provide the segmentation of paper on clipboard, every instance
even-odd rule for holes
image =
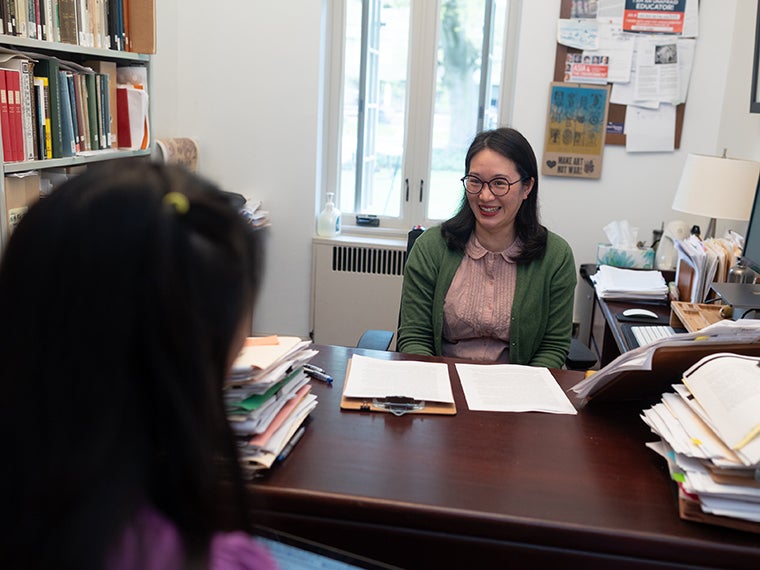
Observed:
[[[354,354],[348,363],[340,408],[350,410],[391,412],[399,415],[408,412],[417,413],[454,415],[456,411],[447,364],[405,360],[389,361]],[[406,399],[421,404],[398,414],[393,405],[383,406],[382,400]]]

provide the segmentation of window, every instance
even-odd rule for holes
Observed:
[[[516,1],[498,0],[334,0],[331,13],[332,67],[330,85],[333,94],[329,104],[327,191],[336,192],[344,226],[352,224],[355,214],[374,214],[381,218],[381,228],[406,229],[417,224],[428,226],[453,214],[461,202],[464,154],[477,131],[505,124],[504,85],[505,69],[511,69],[507,24],[512,24]]]

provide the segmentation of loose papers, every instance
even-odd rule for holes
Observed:
[[[577,412],[548,369],[521,365],[482,365],[457,363],[456,367],[469,409],[475,411],[519,412],[534,411],[564,414],[577,414]]]

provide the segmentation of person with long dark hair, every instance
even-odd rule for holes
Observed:
[[[0,382],[0,428],[4,445],[0,482],[3,496],[0,535],[0,565],[10,569],[169,569],[192,568],[269,569],[274,564],[265,548],[251,538],[235,441],[227,421],[222,394],[223,381],[250,328],[253,308],[263,269],[262,239],[215,185],[178,167],[139,162],[90,167],[32,206],[12,233],[0,264]]]
[[[416,241],[405,266],[397,344],[398,351],[415,354],[452,356],[481,361],[521,364],[561,368],[568,353],[571,339],[576,268],[571,248],[565,240],[540,224],[538,210],[538,169],[534,151],[523,135],[513,128],[498,128],[477,134],[465,156],[464,196],[458,213],[442,224],[426,230]]]

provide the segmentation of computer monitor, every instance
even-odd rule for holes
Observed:
[[[760,275],[760,191],[756,190],[752,211],[747,228],[743,250],[741,258],[744,265],[750,268]]]

